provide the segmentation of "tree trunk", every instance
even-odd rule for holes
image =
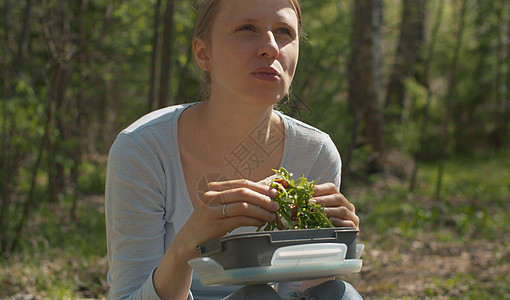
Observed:
[[[76,120],[72,125],[72,135],[76,141],[73,151],[70,153],[73,163],[70,176],[70,181],[73,195],[72,200],[72,205],[70,211],[71,218],[75,223],[79,221],[78,218],[77,207],[79,196],[79,180],[80,174],[79,170],[82,162],[82,156],[85,146],[83,141],[87,135],[85,123],[85,108],[84,104],[86,101],[84,95],[86,87],[84,81],[79,81],[78,86],[78,91],[76,95],[75,105],[75,114]],[[81,0],[79,15],[79,35],[78,44],[79,52],[77,73],[80,74],[80,78],[86,78],[87,62],[88,58],[87,47],[87,15],[89,0]]]
[[[99,140],[106,145],[111,145],[116,131],[114,127],[116,115],[118,113],[118,109],[121,105],[118,98],[114,96],[115,94],[114,88],[115,88],[113,80],[106,80],[105,77],[112,77],[113,73],[113,65],[107,60],[102,60],[102,72],[104,75],[97,79],[102,86],[103,92],[97,102],[95,110],[98,111],[99,121],[97,125],[101,129],[99,133],[95,133],[91,130],[89,130],[87,139],[91,141]],[[108,36],[109,28],[116,27],[119,25],[115,23],[114,10],[115,3],[111,2],[106,3],[105,18],[102,26],[104,38]],[[96,153],[98,147],[92,143],[88,143],[88,153]],[[103,151],[106,149],[100,149]]]
[[[14,199],[14,187],[18,184],[15,179],[20,163],[20,159],[23,154],[18,153],[9,142],[12,135],[15,134],[15,121],[13,116],[9,115],[9,102],[12,101],[15,93],[15,81],[25,74],[27,53],[30,41],[30,30],[33,19],[33,10],[34,0],[27,1],[23,9],[23,17],[20,23],[22,24],[19,33],[14,32],[16,28],[11,17],[11,12],[15,13],[17,6],[21,6],[21,4],[15,4],[13,9],[11,9],[11,1],[6,0],[1,7],[2,15],[2,22],[5,40],[2,43],[1,49],[2,55],[2,109],[3,113],[2,118],[2,130],[1,153],[0,159],[2,179],[0,201],[0,227],[4,230],[0,230],[0,249],[6,257],[10,254],[9,249],[13,245],[12,237],[9,233],[10,229],[14,227],[9,215],[12,207],[17,205]],[[16,40],[16,35],[20,38]]]
[[[457,38],[452,58],[452,62],[448,74],[448,81],[447,92],[445,100],[446,110],[442,131],[442,141],[440,147],[440,159],[438,169],[438,174],[437,178],[435,195],[438,199],[440,196],[444,171],[444,166],[447,158],[450,136],[449,128],[452,115],[452,102],[455,92],[457,76],[457,70],[460,52],[462,44],[465,25],[465,19],[467,7],[467,0],[462,0],[461,7],[459,25],[457,33]]]
[[[381,96],[381,50],[382,28],[382,20],[383,0],[355,0],[354,13],[355,17],[352,35],[352,49],[351,60],[349,64],[349,100],[355,115],[359,113],[364,123],[364,134],[366,141],[371,147],[378,158],[384,151],[384,127]],[[376,172],[379,168],[377,158],[374,165]]]
[[[159,56],[160,40],[160,34],[159,32],[161,16],[161,0],[157,0],[154,11],[154,33],[152,45],[152,57],[150,71],[149,91],[148,98],[148,111],[151,111],[156,108],[155,97],[155,92],[157,88],[157,82],[158,74],[157,61]]]
[[[493,115],[494,129],[491,135],[491,144],[497,148],[505,147],[505,142],[508,142],[508,134],[509,130],[507,125],[509,120],[508,115],[510,111],[508,108],[508,101],[510,101],[508,97],[510,88],[508,85],[508,80],[510,72],[510,61],[509,48],[510,32],[508,28],[510,24],[510,19],[508,14],[508,10],[510,5],[510,1],[504,1],[501,6],[497,14],[498,18],[498,33],[496,50],[497,56],[495,87],[496,94]]]
[[[507,29],[507,34],[506,39],[507,43],[506,54],[507,54],[505,63],[507,67],[505,76],[506,88],[507,86],[505,100],[501,105],[504,107],[503,116],[503,120],[505,124],[510,124],[510,44],[510,13],[507,17],[505,26]],[[510,9],[510,0],[506,0],[505,7],[507,7],[507,13]],[[507,125],[505,132],[507,137],[509,134],[510,128],[509,129]],[[506,145],[508,148],[508,139]]]
[[[60,195],[65,194],[68,184],[68,178],[65,173],[67,166],[68,168],[67,159],[72,157],[73,147],[69,141],[79,139],[74,134],[72,127],[76,125],[69,119],[75,120],[76,106],[71,96],[66,95],[66,91],[69,85],[72,73],[72,60],[77,50],[72,37],[76,34],[73,30],[72,23],[74,19],[73,11],[68,7],[69,3],[62,1],[58,1],[58,4],[47,10],[45,14],[41,18],[41,26],[45,33],[44,37],[51,54],[51,58],[49,65],[53,72],[57,72],[56,80],[52,81],[48,87],[50,91],[48,97],[53,97],[53,101],[55,108],[54,117],[51,124],[58,132],[58,136],[50,135],[47,148],[48,152],[47,158],[48,164],[48,189],[51,202],[58,202]],[[59,156],[64,159],[57,159]]]
[[[423,118],[420,127],[419,145],[416,152],[414,155],[414,160],[415,162],[411,177],[410,186],[410,191],[414,191],[416,186],[418,167],[424,155],[423,150],[425,144],[427,140],[427,135],[430,118],[430,110],[432,99],[432,92],[430,88],[430,70],[432,62],[434,59],[436,43],[439,30],[442,23],[444,8],[444,1],[441,1],[438,6],[436,14],[436,18],[430,36],[430,40],[427,44],[426,57],[424,62],[423,83],[427,93],[425,109],[423,113]]]
[[[161,57],[161,72],[160,83],[159,98],[158,107],[161,108],[167,106],[169,103],[169,90],[171,70],[171,63],[173,43],[173,26],[174,12],[175,4],[177,0],[167,0],[164,23],[163,38],[163,43]]]
[[[25,14],[22,28],[18,45],[18,52],[16,58],[15,65],[15,69],[17,73],[16,75],[20,75],[24,72],[25,66],[25,59],[29,44],[29,38],[30,30],[32,19],[32,11],[34,0],[28,0],[26,4],[24,14]]]
[[[402,121],[402,112],[405,105],[405,98],[404,79],[411,77],[417,78],[418,82],[423,82],[422,77],[417,74],[415,68],[421,59],[421,48],[425,40],[425,7],[426,1],[420,0],[404,0],[401,25],[401,32],[392,73],[390,77],[386,99],[386,107],[390,109],[389,120]]]
[[[47,98],[46,109],[45,113],[44,134],[40,141],[36,158],[36,160],[32,169],[30,181],[30,189],[26,200],[23,206],[23,210],[15,227],[14,234],[15,232],[15,237],[11,244],[10,253],[14,252],[18,246],[25,226],[29,216],[35,204],[35,192],[37,185],[37,175],[43,159],[44,151],[49,143],[52,129],[51,123],[54,118],[54,103],[55,95],[51,95],[56,91],[51,89],[50,88],[50,93]],[[61,78],[62,74],[61,70],[58,68],[54,70],[50,86],[57,86],[57,83],[62,80]]]
[[[7,110],[10,97],[9,92],[10,87],[8,79],[10,77],[8,67],[6,63],[3,62],[1,71],[2,85],[2,97],[1,101],[2,109],[2,114],[1,135],[2,133],[0,156],[2,182],[1,183],[0,208],[0,227],[4,229],[0,231],[0,251],[5,254],[7,248],[8,236],[7,238],[8,228],[7,220],[8,216],[7,212],[11,201],[11,195],[9,181],[9,174],[11,171],[11,164],[8,158],[10,154],[8,139],[8,114]],[[0,46],[2,54],[2,61],[8,62],[9,52],[8,48],[9,42],[7,30],[11,27],[9,23],[10,17],[10,5],[9,0],[6,0],[2,6],[2,20],[0,21],[5,31],[4,34],[5,39]]]

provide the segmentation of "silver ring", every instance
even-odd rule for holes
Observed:
[[[222,207],[222,213],[224,217],[225,218],[229,218],[228,214],[227,216],[226,208],[227,204],[224,204]]]

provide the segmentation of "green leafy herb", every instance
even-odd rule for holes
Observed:
[[[275,221],[269,223],[264,227],[264,231],[271,231],[277,229],[298,229],[321,228],[329,228],[334,227],[329,219],[324,212],[324,205],[307,202],[312,198],[314,190],[313,186],[316,181],[309,181],[303,175],[296,181],[290,179],[291,175],[285,168],[282,167],[278,170],[272,170],[276,173],[263,182],[278,190],[278,197],[273,200],[279,203],[280,208],[277,212],[277,217]]]

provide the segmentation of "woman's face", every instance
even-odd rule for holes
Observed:
[[[210,30],[209,41],[201,41],[195,42],[194,49],[200,66],[211,73],[211,99],[216,98],[235,102],[241,100],[256,105],[273,105],[283,98],[288,91],[297,65],[299,48],[298,18],[289,0],[223,0]]]

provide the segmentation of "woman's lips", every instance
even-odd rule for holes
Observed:
[[[273,82],[278,80],[280,76],[278,71],[271,67],[263,67],[256,70],[252,73],[253,76],[260,80],[269,82]]]

